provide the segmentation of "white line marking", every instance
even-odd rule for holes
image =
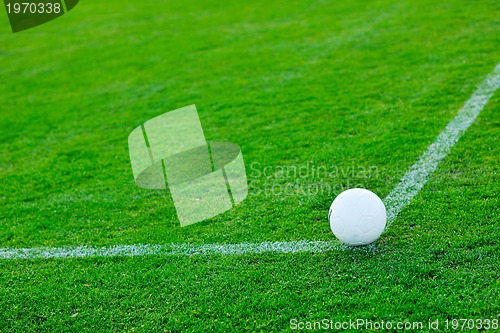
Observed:
[[[123,245],[104,247],[81,246],[77,247],[43,248],[45,247],[33,248],[20,248],[0,249],[0,259],[29,259],[70,258],[101,257],[132,256],[160,255],[171,256],[214,255],[231,255],[273,253],[287,253],[310,252],[318,253],[349,248],[336,241],[292,241],[288,242],[271,242],[251,243],[229,244],[191,244],[187,243],[171,244],[157,244],[151,245],[145,244]],[[360,251],[373,251],[373,246],[355,248]]]
[[[186,243],[177,244],[137,245],[121,245],[106,247],[94,247],[90,246],[51,248],[0,248],[0,259],[36,259],[59,258],[107,257],[124,256],[167,255],[183,256],[200,255],[230,255],[274,253],[322,252],[352,248],[342,245],[336,241],[305,241],[248,243],[232,244],[204,244],[198,245]],[[446,127],[418,160],[403,177],[400,182],[383,201],[387,208],[388,226],[392,224],[397,216],[425,184],[428,178],[436,169],[438,165],[449,152],[452,147],[474,121],[492,96],[500,86],[500,63],[495,68],[481,84],[471,97],[460,110],[457,115]],[[356,248],[362,251],[372,251],[374,246]]]
[[[455,144],[477,117],[489,100],[500,86],[500,63],[494,69],[488,76],[478,87],[471,97],[459,111],[455,118],[450,122],[437,138],[403,177],[400,182],[390,193],[384,200],[387,210],[387,227],[393,223],[397,216],[426,183],[428,178],[436,169],[438,165],[450,151],[451,147]]]

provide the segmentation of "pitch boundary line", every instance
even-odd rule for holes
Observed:
[[[50,248],[45,247],[27,248],[0,248],[0,259],[37,259],[60,258],[108,257],[125,256],[168,255],[180,256],[203,255],[234,255],[272,253],[323,252],[351,248],[342,245],[337,241],[304,241],[270,242],[230,244],[191,244],[187,243],[171,244],[141,244],[100,247],[86,246]],[[430,176],[460,138],[474,121],[498,88],[500,87],[500,63],[495,68],[479,86],[470,98],[435,140],[421,156],[384,200],[386,206],[388,219],[387,228],[391,225],[399,214],[410,202],[425,184]],[[373,246],[358,248],[362,251],[371,251]]]
[[[390,193],[384,200],[387,211],[387,225],[390,226],[394,221],[397,216],[426,183],[428,178],[436,169],[438,165],[447,155],[455,144],[475,120],[498,88],[500,87],[500,62],[495,68],[479,86],[470,98],[459,111],[453,120],[450,121],[446,127],[422,155],[419,159],[402,178],[400,182]]]

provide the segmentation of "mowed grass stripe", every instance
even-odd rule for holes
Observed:
[[[50,248],[39,247],[33,248],[0,248],[0,259],[37,259],[60,258],[104,257],[127,256],[164,255],[186,256],[195,255],[231,255],[273,253],[322,252],[352,248],[341,244],[337,241],[305,241],[271,242],[231,244],[191,244],[187,243],[173,244],[148,244],[120,245],[104,247],[95,247],[89,246]],[[403,177],[400,182],[384,200],[386,206],[389,226],[393,223],[397,216],[426,183],[429,177],[436,169],[438,165],[450,151],[453,146],[474,121],[496,91],[500,86],[500,63],[495,68],[478,87],[471,97],[459,111],[455,118],[450,122],[437,138]],[[373,251],[373,245],[357,249],[363,251]]]

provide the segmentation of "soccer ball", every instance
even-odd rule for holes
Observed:
[[[386,210],[384,204],[378,196],[369,190],[357,188],[353,188],[345,191],[336,197],[331,206],[329,212],[329,220],[331,229],[335,236],[342,242],[352,246],[357,246],[369,244],[377,240],[383,231],[386,225]]]

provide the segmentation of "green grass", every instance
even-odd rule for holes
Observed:
[[[385,197],[447,124],[500,59],[500,4],[496,1],[416,1],[337,2],[323,1],[162,1],[133,3],[115,0],[82,2],[69,14],[32,30],[11,34],[6,15],[0,16],[0,247],[73,246],[189,242],[197,244],[301,240],[333,240],[326,217],[329,204],[342,189],[360,185]],[[341,251],[318,254],[274,254],[226,256],[100,258],[52,260],[0,260],[0,332],[57,331],[93,332],[100,331],[288,331],[291,319],[343,321],[353,319],[426,321],[430,319],[473,318],[500,318],[499,236],[500,204],[500,117],[500,93],[496,93],[478,118],[420,192],[376,244],[376,251]],[[209,220],[181,229],[169,193],[138,188],[134,183],[128,155],[127,136],[135,127],[161,113],[195,103],[208,140],[234,142],[241,147],[247,168],[250,190],[248,198],[234,209]],[[336,170],[373,170],[368,174],[339,172],[332,177],[309,174],[299,179],[276,172],[310,165]],[[299,190],[273,195],[269,188],[299,184]],[[332,189],[314,193],[306,192],[324,183]]]

